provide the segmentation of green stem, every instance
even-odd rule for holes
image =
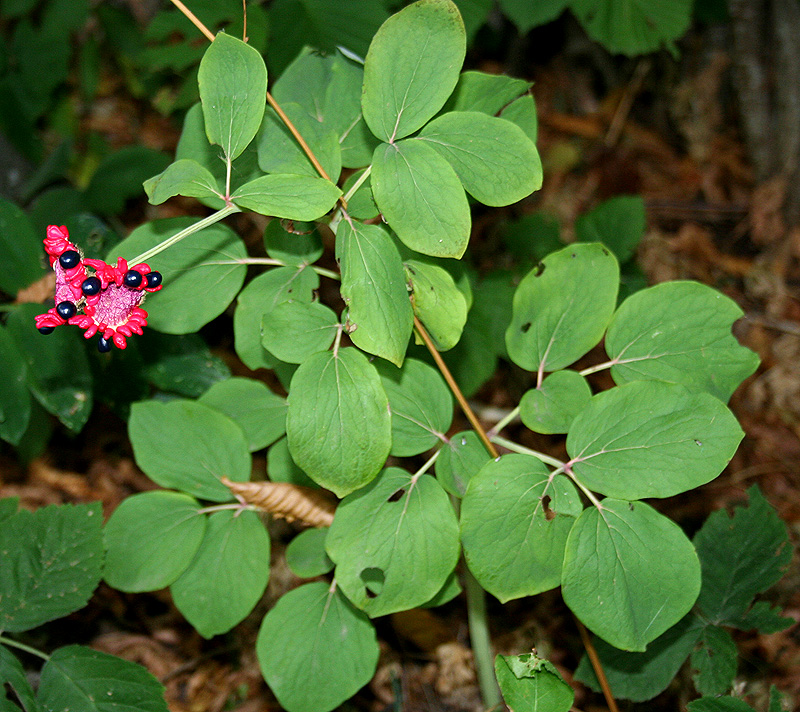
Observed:
[[[607,369],[617,364],[619,362],[616,360],[612,360],[581,370],[578,374],[584,377],[591,374]]]
[[[220,265],[243,264],[261,265],[282,266],[289,266],[286,262],[273,258],[244,258],[232,260],[222,260],[209,262],[205,262],[206,265]],[[339,281],[341,278],[340,274],[335,271],[313,265],[302,265],[308,266],[319,275]]]
[[[480,690],[485,708],[490,709],[502,705],[502,700],[495,676],[494,667],[494,660],[488,625],[485,592],[465,564],[463,568],[467,605],[468,621],[471,645],[474,657]]]
[[[516,418],[520,415],[520,407],[518,406],[513,409],[504,417],[494,425],[491,429],[487,431],[487,435],[491,438],[501,431]]]
[[[366,180],[370,176],[371,172],[372,165],[370,164],[364,171],[351,188],[347,192],[344,197],[345,202],[347,203]]]
[[[234,204],[230,204],[220,210],[193,224],[157,245],[128,261],[130,267],[148,260],[186,237],[199,231],[223,219],[229,215],[234,213],[241,212],[240,208]]]
[[[492,442],[515,452],[528,455],[535,457],[545,463],[553,466],[557,468],[564,468],[565,463],[553,457],[526,447],[502,437],[495,435],[491,437]]]
[[[0,643],[13,647],[38,657],[49,662],[50,656],[35,648],[8,638],[5,636],[0,635]]]

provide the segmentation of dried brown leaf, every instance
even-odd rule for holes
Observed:
[[[323,493],[314,489],[288,483],[263,481],[259,482],[234,482],[223,476],[221,481],[236,495],[242,498],[245,502],[271,514],[276,517],[283,518],[290,522],[299,521],[312,527],[326,527],[331,525],[335,510],[335,504]]]

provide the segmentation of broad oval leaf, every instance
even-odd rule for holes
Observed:
[[[531,389],[524,394],[520,402],[520,416],[524,424],[535,432],[546,434],[566,433],[575,418],[588,403],[592,395],[591,390],[585,378],[575,371],[569,370],[552,372],[543,381],[540,387]]]
[[[297,223],[293,221],[271,220],[265,230],[263,240],[265,249],[269,257],[281,261],[284,265],[300,267],[304,265],[313,264],[322,256],[324,249],[321,236],[313,223]]]
[[[273,174],[253,179],[236,189],[230,198],[237,205],[265,215],[304,221],[314,220],[320,218],[333,208],[341,192],[333,183],[322,178],[302,175],[280,174]]]
[[[21,289],[41,278],[46,272],[42,263],[42,244],[34,229],[28,216],[17,206],[4,198],[0,197],[0,249],[3,255],[3,259],[0,265],[0,289],[9,295],[14,295]]]
[[[201,543],[206,527],[206,517],[198,513],[200,505],[194,498],[182,493],[166,491],[154,491],[137,494],[127,498],[116,508],[104,527],[104,540],[106,551],[104,578],[113,588],[128,592],[152,591],[166,587],[175,581],[189,565]]]
[[[264,592],[269,577],[270,541],[265,528],[254,512],[247,511],[235,512],[229,510],[212,513],[209,517],[205,534],[195,557],[188,567],[170,588],[175,605],[199,633],[206,638],[229,631],[249,614]]]
[[[281,361],[300,364],[315,353],[327,350],[333,342],[338,328],[338,317],[330,308],[318,302],[306,303],[300,301],[296,302],[291,300],[279,304],[263,318],[261,327],[262,345]]]
[[[524,80],[503,75],[494,74],[472,70],[461,72],[456,86],[445,106],[445,111],[479,111],[491,116],[497,115],[501,110],[530,89],[532,84]]]
[[[657,380],[679,383],[692,390],[706,391],[726,402],[743,380],[754,372],[759,362],[757,354],[740,345],[731,332],[732,324],[744,314],[736,303],[721,293],[703,284],[687,281],[676,281],[661,284],[637,292],[624,301],[612,319],[605,340],[605,348],[612,361],[611,375],[618,384],[639,380]]]
[[[327,536],[328,528],[313,528],[307,529],[296,536],[289,544],[286,549],[286,562],[292,572],[297,576],[304,578],[311,578],[323,575],[329,572],[334,568],[334,564],[327,555],[325,548],[325,541]]]
[[[235,481],[248,481],[251,473],[251,457],[242,429],[227,416],[215,409],[197,402],[185,400],[175,400],[164,403],[152,400],[132,404],[128,430],[137,464],[154,481],[164,487],[179,489],[196,497],[220,502],[231,500],[230,490],[218,480],[223,476]]]
[[[241,154],[257,133],[263,117],[266,103],[267,81],[267,69],[259,52],[242,41],[220,32],[204,55],[199,67],[198,80],[207,136],[210,143],[220,145],[227,159],[231,161]]]
[[[240,261],[248,257],[244,244],[231,229],[218,223],[190,235],[153,258],[147,264],[163,274],[163,288],[158,292],[148,296],[144,304],[148,317],[148,325],[164,333],[181,334],[195,332],[225,310],[241,287],[248,267]],[[139,226],[107,257],[115,262],[117,254],[128,259],[135,257],[196,222],[194,218],[181,217],[152,221]]]
[[[256,652],[263,676],[280,703],[289,712],[330,711],[353,695],[372,678],[377,665],[379,649],[374,628],[368,618],[354,607],[336,588],[322,581],[303,585],[283,595],[263,619],[256,643]],[[297,684],[305,679],[309,684]]]
[[[531,28],[539,26],[556,19],[566,8],[571,0],[538,0],[534,3],[527,0],[500,0],[499,4],[502,11],[517,27],[521,34],[527,33]]]
[[[412,608],[424,604],[440,591],[457,563],[459,552],[458,523],[447,495],[435,479],[427,475],[414,476],[398,467],[385,470],[364,489],[347,497],[338,505],[334,519],[326,539],[326,550],[336,565],[335,578],[342,590],[353,603],[372,617]]]
[[[455,434],[443,446],[435,465],[437,479],[448,493],[459,498],[463,497],[469,482],[491,458],[485,446],[474,431],[470,430]]]
[[[683,617],[695,603],[700,589],[700,565],[692,544],[678,526],[645,503],[605,499],[599,508],[589,507],[577,519],[567,539],[562,578],[562,593],[565,602],[587,627],[613,646],[625,650],[644,651],[646,646]]]
[[[506,343],[511,360],[526,370],[547,372],[559,370],[573,363],[599,342],[614,312],[619,284],[619,267],[616,259],[607,248],[597,243],[581,244],[571,245],[548,256],[521,281],[514,295],[511,322],[506,332]]]
[[[428,332],[434,344],[439,351],[446,351],[454,347],[460,339],[466,322],[468,309],[466,299],[457,286],[450,273],[441,267],[414,260],[409,260],[405,263],[406,275],[411,286],[412,304],[413,310]]]
[[[362,105],[364,118],[372,133],[383,141],[391,142],[406,137],[421,127],[440,110],[456,85],[466,52],[466,36],[463,21],[455,4],[449,0],[419,0],[392,16],[382,25],[373,38],[365,60]]]
[[[172,163],[161,173],[145,181],[143,186],[151,204],[156,205],[161,204],[171,197],[178,195],[201,198],[222,198],[216,179],[209,170],[196,161],[189,159],[180,159]]]
[[[506,703],[511,710],[541,710],[545,712],[567,712],[571,709],[574,698],[574,690],[562,677],[555,665],[533,653],[515,656],[507,656],[497,655],[494,664],[496,677]]]
[[[571,458],[569,465],[584,486],[611,497],[631,499],[668,497],[695,488],[712,480],[723,470],[737,449],[743,433],[734,415],[721,401],[706,393],[692,393],[682,386],[656,381],[636,381],[596,395],[572,423],[565,445]]]
[[[399,366],[403,361],[413,326],[413,313],[408,294],[402,262],[397,247],[382,226],[343,221],[339,225],[336,237],[336,255],[341,271],[341,295],[348,307],[349,336],[354,344],[365,351],[382,357]]]
[[[524,596],[533,595],[558,586],[561,581],[561,568],[567,536],[583,508],[577,490],[564,475],[553,476],[541,461],[528,455],[509,454],[487,463],[470,481],[462,500],[461,513],[461,537],[468,566],[483,588],[503,602]]]
[[[403,243],[413,250],[430,256],[460,258],[465,251],[470,237],[471,219],[468,202],[459,178],[446,159],[420,139],[409,139],[393,144],[381,144],[375,149],[372,165],[371,182],[374,199],[389,224]]]
[[[363,354],[353,348],[341,348],[333,351],[314,354],[299,367],[292,378],[288,400],[287,431],[290,452],[295,461],[313,480],[342,497],[369,482],[377,475],[388,456],[391,444],[391,423],[387,398],[376,370]]]
[[[475,111],[458,111],[444,114],[427,124],[419,134],[419,138],[429,144],[445,158],[454,169],[466,191],[483,204],[493,206],[503,206],[519,201],[541,187],[543,175],[540,158],[535,145],[517,125],[503,119]]]
[[[578,217],[575,223],[575,232],[578,240],[584,242],[602,242],[612,251],[621,263],[625,262],[633,256],[646,228],[646,213],[644,199],[637,195],[621,195],[604,201],[587,213]]]

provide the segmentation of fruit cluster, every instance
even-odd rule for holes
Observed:
[[[47,229],[47,237],[43,242],[56,276],[55,307],[36,317],[36,326],[41,333],[50,334],[56,326],[68,323],[85,329],[84,338],[90,338],[99,332],[98,351],[109,352],[112,344],[121,349],[126,348],[126,339],[135,333],[140,335],[147,322],[147,312],[140,307],[147,293],[161,290],[162,275],[142,262],[129,268],[126,260],[120,257],[115,267],[100,260],[85,258],[70,241],[66,227],[50,225]]]

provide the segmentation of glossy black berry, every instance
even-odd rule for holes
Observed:
[[[136,289],[142,284],[143,278],[141,273],[135,270],[130,269],[126,272],[123,278],[124,285],[128,287]]]
[[[158,287],[162,282],[162,276],[160,272],[154,271],[146,275],[147,287],[151,288]]]
[[[108,340],[102,337],[100,337],[98,341],[97,347],[99,352],[104,353],[111,351],[112,341]]]
[[[80,256],[78,252],[73,250],[67,250],[60,255],[59,262],[62,268],[66,270],[77,266],[80,262]]]
[[[91,296],[99,293],[102,286],[100,279],[96,277],[89,277],[83,281],[81,286],[82,292],[85,296]]]
[[[75,315],[77,311],[75,304],[69,301],[62,301],[56,306],[56,310],[59,316],[66,321]]]
[[[54,331],[54,327],[46,326],[42,327],[41,326],[38,330],[41,334],[46,335],[50,334]]]

